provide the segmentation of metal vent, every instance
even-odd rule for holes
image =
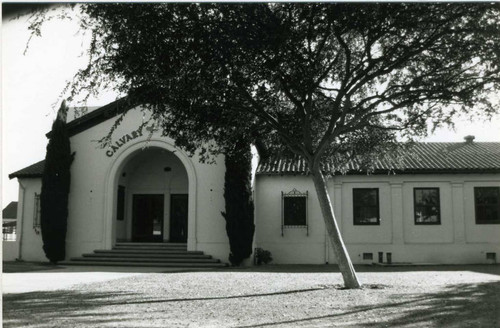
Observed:
[[[486,259],[489,260],[496,262],[496,253],[490,252],[488,253],[486,253]]]

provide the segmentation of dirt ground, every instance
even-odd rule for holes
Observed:
[[[182,272],[142,272],[112,279],[66,286],[62,289],[3,294],[3,327],[500,327],[500,266],[496,265],[467,266],[385,267],[360,266],[356,268],[364,289],[348,290],[342,288],[342,277],[335,266],[270,266],[241,269],[223,269],[211,271]],[[16,279],[33,277],[34,271],[20,274]],[[44,270],[42,274],[51,274],[62,270]],[[79,271],[73,267],[72,272]]]

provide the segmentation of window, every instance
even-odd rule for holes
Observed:
[[[36,193],[35,192],[34,210],[33,229],[35,229],[37,232],[38,234],[38,230],[40,229],[40,194]]]
[[[4,220],[3,225],[3,240],[6,241],[15,241],[16,239],[16,222],[5,222]]]
[[[363,253],[363,260],[373,260],[373,253]]]
[[[379,201],[378,188],[354,188],[353,191],[353,211],[354,225],[380,225],[379,206]]]
[[[474,190],[475,206],[476,224],[500,224],[500,187],[475,187]]]
[[[439,188],[414,188],[414,217],[416,225],[434,225],[432,224],[440,225],[440,199]]]
[[[302,193],[295,189],[290,192],[286,193],[282,192],[282,236],[283,234],[283,228],[292,228],[297,227],[304,228],[308,229],[307,218],[307,202],[308,192]]]

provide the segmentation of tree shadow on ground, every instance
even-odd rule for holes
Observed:
[[[500,282],[488,282],[486,283],[453,285],[445,287],[445,290],[441,292],[412,296],[411,306],[407,306],[402,302],[403,307],[395,303],[395,315],[376,323],[360,323],[365,327],[378,327],[382,325],[389,327],[402,327],[409,326],[426,327],[430,326],[435,327],[500,327]]]
[[[448,286],[444,292],[429,294],[417,297],[413,307],[404,312],[402,316],[388,321],[391,327],[399,327],[416,323],[424,325],[428,323],[432,323],[437,327],[451,327],[500,327],[500,282],[487,282],[489,283],[469,284],[464,284]]]
[[[336,313],[301,318],[285,321],[262,322],[244,327],[302,326],[313,327],[325,327],[333,324],[343,326],[353,325],[359,327],[500,327],[500,282],[488,282],[476,284],[462,284],[446,286],[440,292],[411,294],[403,294],[388,288],[380,292],[380,304],[364,304],[354,301],[352,305],[346,304],[336,308]],[[140,312],[153,304],[164,303],[197,302],[225,300],[235,298],[274,297],[278,295],[297,293],[297,303],[311,298],[303,294],[309,292],[316,293],[320,288],[281,292],[217,297],[157,299],[138,293],[126,293],[63,291],[37,292],[4,295],[4,327],[44,327],[48,325],[56,326],[68,323],[75,327],[100,327],[108,323],[113,323],[120,326],[130,326],[145,319]],[[365,291],[355,290],[342,290],[352,294],[354,298],[359,297]],[[333,300],[340,291],[336,287],[328,289]],[[259,313],[250,312],[246,315],[257,320]],[[225,321],[225,317],[218,318],[222,326]],[[133,305],[145,305],[139,308]],[[307,301],[304,306],[308,306]]]
[[[113,322],[121,322],[125,323],[129,320],[137,320],[139,314],[126,310],[129,305],[151,305],[157,303],[173,303],[238,299],[261,297],[270,297],[279,295],[305,293],[325,289],[325,287],[313,288],[266,293],[208,297],[184,298],[170,298],[166,299],[150,298],[144,295],[136,293],[85,292],[77,291],[52,291],[32,292],[16,294],[7,294],[3,296],[3,303],[4,327],[23,327],[28,326],[41,327],[54,321],[63,322],[70,320],[75,325],[100,327],[101,324]],[[104,307],[113,307],[104,309]]]
[[[3,327],[45,327],[49,324],[55,327],[59,325],[54,322],[71,322],[71,325],[78,326],[84,326],[101,327],[104,323],[121,322],[126,322],[128,313],[125,311],[107,311],[101,308],[106,306],[113,305],[125,304],[127,299],[135,299],[136,294],[130,293],[107,293],[68,291],[42,291],[17,294],[9,294],[3,295]]]
[[[375,306],[355,306],[348,310],[334,314],[275,322],[270,322],[238,327],[239,328],[248,328],[280,326],[284,327],[291,326],[297,327],[303,325],[309,327],[349,326],[362,327],[468,327],[495,328],[500,327],[500,282],[490,282],[486,283],[450,285],[442,292],[411,295],[400,295],[400,301],[384,302]],[[355,319],[361,317],[365,319]]]

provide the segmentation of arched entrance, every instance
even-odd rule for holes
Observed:
[[[118,241],[147,242],[176,242],[187,243],[190,250],[196,249],[196,226],[195,222],[196,206],[196,180],[194,168],[188,156],[164,140],[151,140],[137,142],[118,154],[111,166],[107,186],[108,190],[113,192],[106,192],[106,211],[111,219],[106,223],[105,232],[105,247],[110,248]]]
[[[189,190],[187,173],[181,161],[171,152],[161,148],[152,147],[136,152],[127,162],[119,174],[118,181],[116,217],[116,241],[153,242],[187,242],[188,189]]]

